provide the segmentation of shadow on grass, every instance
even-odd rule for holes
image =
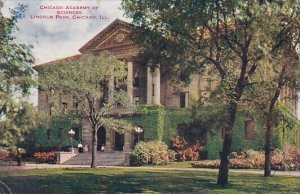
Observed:
[[[165,193],[234,193],[241,192],[264,193],[277,192],[281,193],[292,192],[300,192],[300,178],[292,177],[274,177],[266,179],[260,176],[256,175],[235,174],[230,176],[230,180],[231,184],[225,188],[219,187],[215,185],[216,173],[200,172],[170,171],[158,170],[160,171],[142,170],[106,169],[98,169],[94,170],[88,169],[70,169],[48,170],[34,170],[29,173],[25,171],[11,174],[2,178],[9,186],[14,194],[37,194],[56,193],[60,194],[71,193],[78,194],[86,193],[90,194],[97,193],[142,193],[146,192]]]

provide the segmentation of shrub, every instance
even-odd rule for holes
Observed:
[[[200,152],[202,147],[201,147],[200,143],[197,143],[193,145],[188,144],[188,143],[183,137],[177,136],[175,136],[171,138],[171,148],[177,153],[176,155],[176,159],[179,161],[192,161],[199,160],[200,158]]]
[[[11,159],[11,155],[9,151],[2,149],[0,151],[0,160],[5,161],[10,161]]]
[[[173,161],[177,160],[176,159],[176,155],[177,153],[173,150],[168,150],[168,155],[170,162]]]
[[[285,146],[283,151],[277,149],[272,152],[271,156],[272,170],[296,170],[300,169],[300,148],[295,146],[288,145]],[[264,156],[264,152],[260,151],[249,150],[244,152],[232,152],[229,167],[232,168],[246,169],[251,168],[260,169],[264,168],[265,157]],[[192,162],[192,167],[199,168],[218,168],[220,161],[218,160],[213,160],[209,161]]]
[[[288,167],[293,170],[299,170],[300,168],[300,148],[294,145],[286,145],[284,148],[283,153],[285,162]]]
[[[168,149],[167,145],[161,141],[151,141],[149,142],[140,142],[136,145],[134,150],[132,154],[131,153],[130,161],[131,165],[135,166],[146,165],[165,165],[169,163],[170,159],[174,158],[174,153],[170,152]]]
[[[34,155],[34,156],[40,164],[41,163],[55,163],[56,159],[56,155],[55,152],[51,151],[52,152],[36,152]]]
[[[219,168],[220,161],[218,160],[205,160],[207,161],[203,161],[193,162],[192,161],[191,166],[195,168]]]

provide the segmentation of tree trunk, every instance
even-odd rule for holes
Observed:
[[[237,102],[231,102],[229,106],[228,113],[224,129],[225,133],[223,144],[223,148],[221,154],[220,152],[221,163],[220,161],[219,173],[217,183],[219,185],[225,186],[228,182],[229,162],[229,157],[231,149],[232,139],[233,126],[235,118],[237,107]]]
[[[265,161],[264,172],[264,176],[267,177],[271,176],[271,149],[270,140],[271,136],[272,120],[272,116],[270,112],[267,117],[266,124],[265,141]]]
[[[97,166],[97,158],[96,160],[97,154],[97,129],[93,129],[92,136],[92,155],[91,168],[96,168]]]

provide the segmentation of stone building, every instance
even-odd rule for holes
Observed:
[[[204,97],[208,97],[214,85],[214,79],[206,73],[199,75],[194,75],[191,80],[190,84],[184,88],[176,89],[169,78],[162,74],[159,67],[154,70],[139,64],[135,59],[141,49],[134,41],[130,40],[129,35],[133,27],[131,24],[118,19],[116,19],[104,29],[79,49],[81,54],[89,52],[98,53],[104,51],[108,51],[120,59],[124,61],[127,66],[127,82],[126,89],[131,106],[140,105],[162,105],[169,109],[178,109],[187,107],[192,101],[196,101]],[[106,127],[102,127],[98,132],[98,148],[100,149],[103,144],[105,145],[105,151],[111,151],[115,150],[127,152],[131,151],[136,141],[136,136],[135,132],[127,132],[124,134],[120,134]],[[51,96],[47,96],[46,92],[42,91],[39,91],[39,109],[47,112],[50,114],[54,106],[51,100]],[[88,130],[89,126],[84,121],[82,136],[82,143],[91,145],[91,130]],[[59,105],[66,108],[72,106],[71,101],[61,100]],[[34,67],[39,72],[45,64]],[[70,58],[75,59],[81,55],[70,57]],[[253,123],[249,121],[249,125],[253,125]],[[296,111],[297,106],[295,106],[295,113]]]

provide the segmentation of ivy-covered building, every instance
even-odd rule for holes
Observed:
[[[181,109],[188,107],[191,102],[199,99],[203,96],[208,96],[213,86],[213,79],[207,75],[195,75],[189,85],[183,88],[177,88],[173,85],[171,80],[161,66],[154,69],[140,65],[136,60],[136,56],[143,49],[128,37],[133,27],[131,24],[117,19],[110,24],[78,50],[82,53],[92,52],[96,53],[108,51],[116,56],[127,64],[127,84],[121,86],[117,83],[109,84],[109,87],[126,89],[130,105],[130,108],[116,111],[113,115],[119,117],[131,120],[138,126],[142,127],[144,132],[137,137],[134,131],[130,133],[120,134],[106,127],[101,128],[98,132],[98,145],[99,149],[104,143],[106,151],[118,150],[131,151],[138,138],[146,139],[163,139],[167,140],[170,136],[178,133],[176,124],[171,131],[164,130],[165,125],[170,126],[180,122],[185,123],[189,117],[184,117],[178,116],[177,120],[172,120],[167,121],[161,114],[181,114]],[[75,106],[69,98],[62,98],[57,102],[52,99],[51,92],[39,90],[39,110],[51,115],[56,110],[66,109],[71,106]],[[82,143],[91,145],[91,132],[87,123],[83,122],[81,138]],[[35,66],[36,71],[42,71],[45,65],[50,65],[50,63]],[[70,59],[75,60],[78,56],[74,56],[64,60]],[[180,118],[186,118],[184,121]]]
[[[90,52],[98,54],[102,52],[107,51],[124,61],[127,66],[127,81],[125,85],[119,85],[116,81],[109,84],[110,89],[121,88],[126,90],[130,104],[130,108],[115,111],[112,116],[119,117],[131,121],[134,125],[143,129],[143,134],[138,134],[134,131],[121,134],[105,126],[98,130],[98,148],[100,149],[102,145],[105,145],[105,151],[111,151],[115,150],[127,152],[131,151],[138,140],[164,140],[167,144],[172,136],[180,134],[186,124],[190,122],[192,118],[190,112],[186,111],[186,107],[200,99],[208,97],[215,86],[215,79],[206,72],[200,75],[194,75],[188,85],[183,87],[178,87],[172,82],[164,68],[158,65],[155,69],[142,65],[137,61],[137,55],[142,51],[141,47],[131,40],[129,35],[133,28],[131,24],[117,19],[110,24],[84,45],[79,50],[82,54]],[[39,90],[38,101],[39,110],[51,115],[54,110],[63,109],[77,105],[69,98],[62,98],[58,101],[53,100],[50,92]],[[82,122],[82,130],[77,130],[79,140],[84,144],[91,146],[92,138],[92,133],[87,122]],[[254,124],[252,120],[243,117],[242,125],[246,129],[252,129]],[[254,140],[256,135],[253,131],[249,130],[240,135]],[[50,65],[50,63],[35,66],[36,71],[42,71],[45,65]],[[295,101],[293,106],[295,114],[297,111],[297,101]],[[74,60],[81,55],[77,55],[64,60],[70,59]],[[216,145],[220,142],[212,141]],[[207,145],[211,146],[211,142]]]

